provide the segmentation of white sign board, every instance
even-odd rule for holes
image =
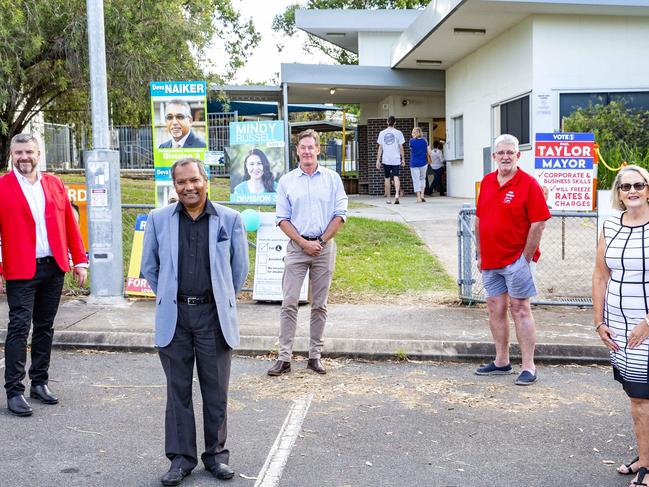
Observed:
[[[263,301],[282,301],[282,280],[284,269],[284,259],[289,239],[275,224],[275,213],[264,212],[260,213],[261,221],[257,233],[255,268],[255,273],[253,287],[253,299]],[[308,298],[308,271],[300,291],[300,301],[306,302]]]

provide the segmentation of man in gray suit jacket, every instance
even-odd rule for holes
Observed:
[[[240,344],[236,312],[236,297],[248,274],[247,236],[239,213],[209,201],[207,197],[208,180],[201,160],[186,157],[175,162],[171,169],[172,180],[180,202],[152,211],[149,216],[144,237],[141,272],[156,295],[155,341],[167,380],[167,399],[165,429],[165,452],[171,463],[170,469],[161,479],[163,486],[179,485],[198,463],[192,395],[193,368],[196,362],[203,403],[205,450],[201,457],[206,469],[219,479],[231,479],[235,473],[229,466],[229,451],[225,449],[227,412],[227,399],[232,349]]]

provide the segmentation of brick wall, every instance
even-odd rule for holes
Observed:
[[[367,129],[367,125],[358,125],[357,128],[358,163],[359,177],[359,194],[368,194],[369,183],[368,160],[368,150]]]
[[[363,126],[363,131],[360,130],[361,126],[359,126],[358,138],[359,142],[359,176],[360,190],[361,194],[378,195],[384,195],[384,183],[383,168],[378,170],[375,168],[378,146],[376,141],[380,132],[387,127],[385,118],[378,119],[368,119],[367,126]],[[402,189],[405,195],[413,194],[413,189],[409,166],[410,152],[408,142],[411,137],[411,133],[414,126],[414,119],[410,118],[396,118],[395,128],[401,131],[404,135],[405,142],[404,147],[406,166],[401,169],[400,183]],[[363,141],[365,141],[365,157],[361,156]]]

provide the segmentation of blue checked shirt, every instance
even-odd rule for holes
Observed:
[[[344,190],[341,178],[336,172],[318,165],[314,173],[310,176],[304,172],[299,167],[282,176],[277,187],[276,220],[277,225],[284,220],[289,220],[301,236],[318,237],[322,235],[333,218],[337,216],[346,221],[348,198]]]

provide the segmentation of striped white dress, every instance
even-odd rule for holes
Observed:
[[[607,286],[604,311],[604,319],[607,324],[618,335],[613,339],[621,348],[616,352],[611,352],[611,359],[615,379],[622,383],[625,391],[630,397],[649,398],[649,339],[645,340],[640,346],[633,349],[627,347],[627,336],[631,331],[649,312],[649,223],[639,226],[627,226],[622,224],[620,216],[612,216],[605,221],[603,228],[606,243],[605,260],[608,267],[611,271],[611,277]]]

